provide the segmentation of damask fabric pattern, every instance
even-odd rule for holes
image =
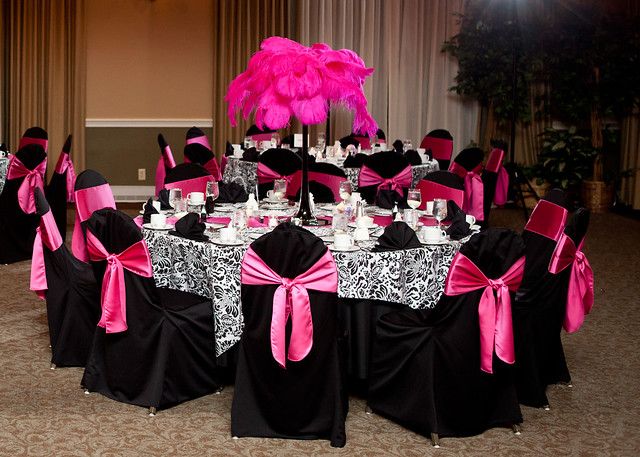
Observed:
[[[240,265],[247,246],[231,247],[189,240],[158,231],[144,229],[143,233],[150,251],[155,281],[158,286],[192,292],[212,299],[216,340],[216,355],[220,355],[239,341],[243,327],[240,299]],[[338,293],[339,297],[390,301],[403,304],[415,309],[432,308],[442,292],[449,265],[461,245],[458,241],[447,245],[429,246],[403,251],[381,252],[369,252],[374,243],[370,242],[362,250],[354,252],[334,252],[339,278]]]
[[[0,194],[1,194],[4,187],[5,182],[8,168],[9,160],[8,158],[0,158]]]
[[[245,161],[229,157],[223,178],[223,182],[235,182],[244,187],[248,193],[255,192],[257,181],[257,163]],[[437,161],[431,161],[427,164],[417,165],[412,167],[412,185],[414,186],[427,174],[433,171],[439,171],[439,166]],[[357,190],[360,168],[344,168],[345,173],[352,185],[353,191]]]

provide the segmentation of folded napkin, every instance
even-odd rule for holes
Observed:
[[[420,165],[422,164],[422,160],[417,150],[408,150],[405,155],[408,161],[411,165]]]
[[[225,152],[225,156],[230,156],[234,155],[234,151],[233,147],[231,143],[227,141],[226,143]]]
[[[158,212],[153,206],[152,201],[153,203],[153,198],[149,198],[145,204],[143,210],[144,210],[143,217],[143,223],[150,223],[151,215],[154,214],[158,214]]]
[[[389,189],[379,189],[376,195],[375,204],[379,207],[385,209],[392,209],[397,203],[398,209],[404,209],[409,208],[407,202],[406,195],[399,195],[395,190]]]
[[[392,144],[393,147],[396,152],[403,154],[404,152],[404,143],[400,139],[396,139]]]
[[[455,203],[450,201],[455,206],[454,211],[455,213],[451,220],[451,225],[445,230],[451,240],[459,240],[467,236],[471,233],[470,226],[466,221],[466,213],[460,209]],[[459,211],[455,212],[455,208],[458,208]]]
[[[234,203],[243,202],[247,201],[248,197],[247,193],[244,188],[240,185],[234,182],[224,183],[226,182],[219,182],[219,195],[216,201],[218,203]]]
[[[188,213],[175,223],[175,230],[169,231],[169,234],[197,241],[208,241],[208,237],[204,236],[204,232],[206,227],[204,223],[199,222],[199,215],[192,213]]]
[[[398,221],[400,222],[393,222],[385,228],[384,232],[378,239],[378,244],[371,250],[374,252],[380,252],[416,248],[421,246],[414,230],[404,222]]]
[[[169,190],[165,189],[161,189],[158,196],[158,200],[160,201],[161,206],[161,210],[167,210],[172,209],[172,208],[169,202]]]
[[[455,216],[460,213],[463,213],[466,217],[466,213],[452,200],[448,200],[447,203],[447,215],[444,221],[452,221]]]
[[[247,161],[256,162],[258,161],[259,153],[255,147],[254,147],[246,149],[243,153],[242,160]]]

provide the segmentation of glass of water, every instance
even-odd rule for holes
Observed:
[[[447,214],[447,199],[434,199],[433,210],[433,214],[435,218],[438,222],[438,228],[441,229],[441,222],[446,218]]]

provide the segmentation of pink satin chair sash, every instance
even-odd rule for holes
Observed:
[[[412,180],[412,168],[410,165],[406,167],[396,175],[390,178],[384,178],[372,169],[365,165],[363,165],[360,170],[358,187],[363,187],[377,185],[379,190],[385,187],[401,195],[403,192],[403,188],[407,188],[411,186]]]
[[[500,206],[504,205],[507,201],[509,184],[509,176],[505,169],[502,165],[504,157],[504,151],[495,147],[491,152],[486,164],[485,169],[486,171],[498,174],[493,202],[497,205]]]
[[[186,144],[195,144],[193,143],[204,145],[207,149],[211,150],[211,147],[207,137],[205,136],[201,136],[192,138],[186,140]]]
[[[448,139],[425,136],[422,141],[420,147],[422,148],[431,150],[432,157],[437,160],[450,160],[452,155],[453,149],[453,141]]]
[[[426,209],[426,205],[428,201],[432,201],[436,198],[441,198],[454,201],[459,207],[463,207],[464,197],[464,191],[460,189],[452,188],[436,182],[427,180],[421,180],[418,184],[417,188],[421,190],[422,202],[419,208],[423,210]]]
[[[48,149],[48,140],[39,138],[23,137],[22,137],[19,142],[18,150],[30,144],[35,144],[39,145],[43,148],[46,153]]]
[[[74,189],[76,176],[74,167],[68,153],[62,150],[59,157],[55,169],[55,173],[62,174],[66,172],[66,180],[67,198],[67,202],[75,202]]]
[[[453,172],[464,179],[464,185],[465,189],[464,194],[464,200],[462,208],[466,213],[474,216],[477,221],[484,221],[484,185],[478,171],[481,169],[481,164],[472,171],[468,171],[456,162],[452,162],[449,171]]]
[[[272,137],[273,133],[263,133],[259,134],[251,135],[251,140],[257,142],[266,141],[270,141]]]
[[[102,313],[98,326],[105,329],[106,333],[119,333],[127,330],[126,309],[126,286],[124,278],[124,268],[135,274],[149,278],[153,276],[152,268],[147,246],[145,240],[140,240],[118,254],[109,253],[91,231],[87,231],[87,247],[90,260],[95,261],[107,260],[107,265],[102,283],[101,300]]]
[[[581,326],[586,315],[591,311],[594,301],[594,278],[593,271],[588,260],[582,251],[582,241],[577,248],[571,238],[563,233],[560,237],[552,256],[549,267],[549,272],[556,274],[562,271],[571,264],[571,269],[563,327],[569,334],[577,331]]]
[[[548,238],[557,241],[563,232],[568,214],[566,209],[560,206],[546,200],[540,200],[534,209],[524,229],[526,231],[532,232]]]
[[[78,259],[84,262],[88,262],[89,258],[87,251],[85,237],[81,227],[81,223],[89,219],[94,211],[105,208],[109,208],[116,209],[115,201],[109,183],[97,186],[78,190],[74,192],[75,198],[76,208],[74,228],[72,236],[72,253]]]
[[[216,181],[213,175],[208,175],[195,178],[169,183],[164,184],[165,189],[180,188],[182,191],[183,198],[187,198],[187,195],[192,192],[206,192],[206,186],[207,182]]]
[[[354,139],[359,142],[360,146],[362,150],[367,150],[371,149],[371,145],[370,138],[368,137],[359,136],[355,136]]]
[[[305,358],[311,350],[313,343],[313,324],[309,298],[307,289],[337,293],[337,269],[331,253],[327,250],[323,256],[307,271],[294,278],[283,278],[271,269],[250,247],[243,258],[241,269],[241,283],[248,285],[258,285],[275,284],[279,285],[274,294],[272,315],[270,331],[271,348],[273,357],[282,368],[286,368],[286,359],[293,361],[299,361]],[[292,325],[291,336],[287,355],[285,359],[285,327],[290,317]]]
[[[517,290],[522,280],[525,258],[519,258],[499,279],[488,279],[472,261],[459,252],[454,258],[448,273],[445,285],[444,294],[450,296],[459,295],[479,289],[484,289],[478,308],[480,332],[480,350],[481,370],[493,374],[492,362],[494,349],[497,356],[506,363],[511,364],[515,363],[515,357],[511,311],[511,300],[509,292]]]
[[[335,202],[341,201],[340,194],[340,183],[349,180],[345,177],[324,173],[311,171],[309,173],[309,181],[313,181],[322,184],[330,189],[334,197]]]
[[[258,183],[263,184],[271,182],[277,179],[283,179],[287,181],[287,192],[289,187],[296,176],[302,172],[299,170],[289,175],[283,175],[274,170],[262,163],[258,163],[257,171]]]
[[[25,214],[33,214],[36,210],[34,195],[35,188],[39,188],[44,191],[44,177],[47,165],[47,160],[45,159],[32,170],[30,170],[22,163],[18,157],[14,155],[10,162],[6,180],[10,180],[24,177],[23,181],[18,188],[17,195],[19,206]]]
[[[50,251],[56,251],[62,244],[62,239],[51,211],[47,211],[41,218],[34,241],[30,277],[30,290],[34,291],[41,299],[45,299],[45,295],[48,288],[44,256],[43,245]]]
[[[156,169],[155,182],[155,192],[156,196],[159,195],[160,190],[164,189],[164,183],[166,175],[166,170],[174,168],[176,165],[172,152],[168,144],[162,151],[161,155],[158,161]]]

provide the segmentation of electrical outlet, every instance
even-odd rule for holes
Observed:
[[[139,168],[138,171],[138,180],[141,181],[145,181],[146,179],[146,169],[144,168]]]

